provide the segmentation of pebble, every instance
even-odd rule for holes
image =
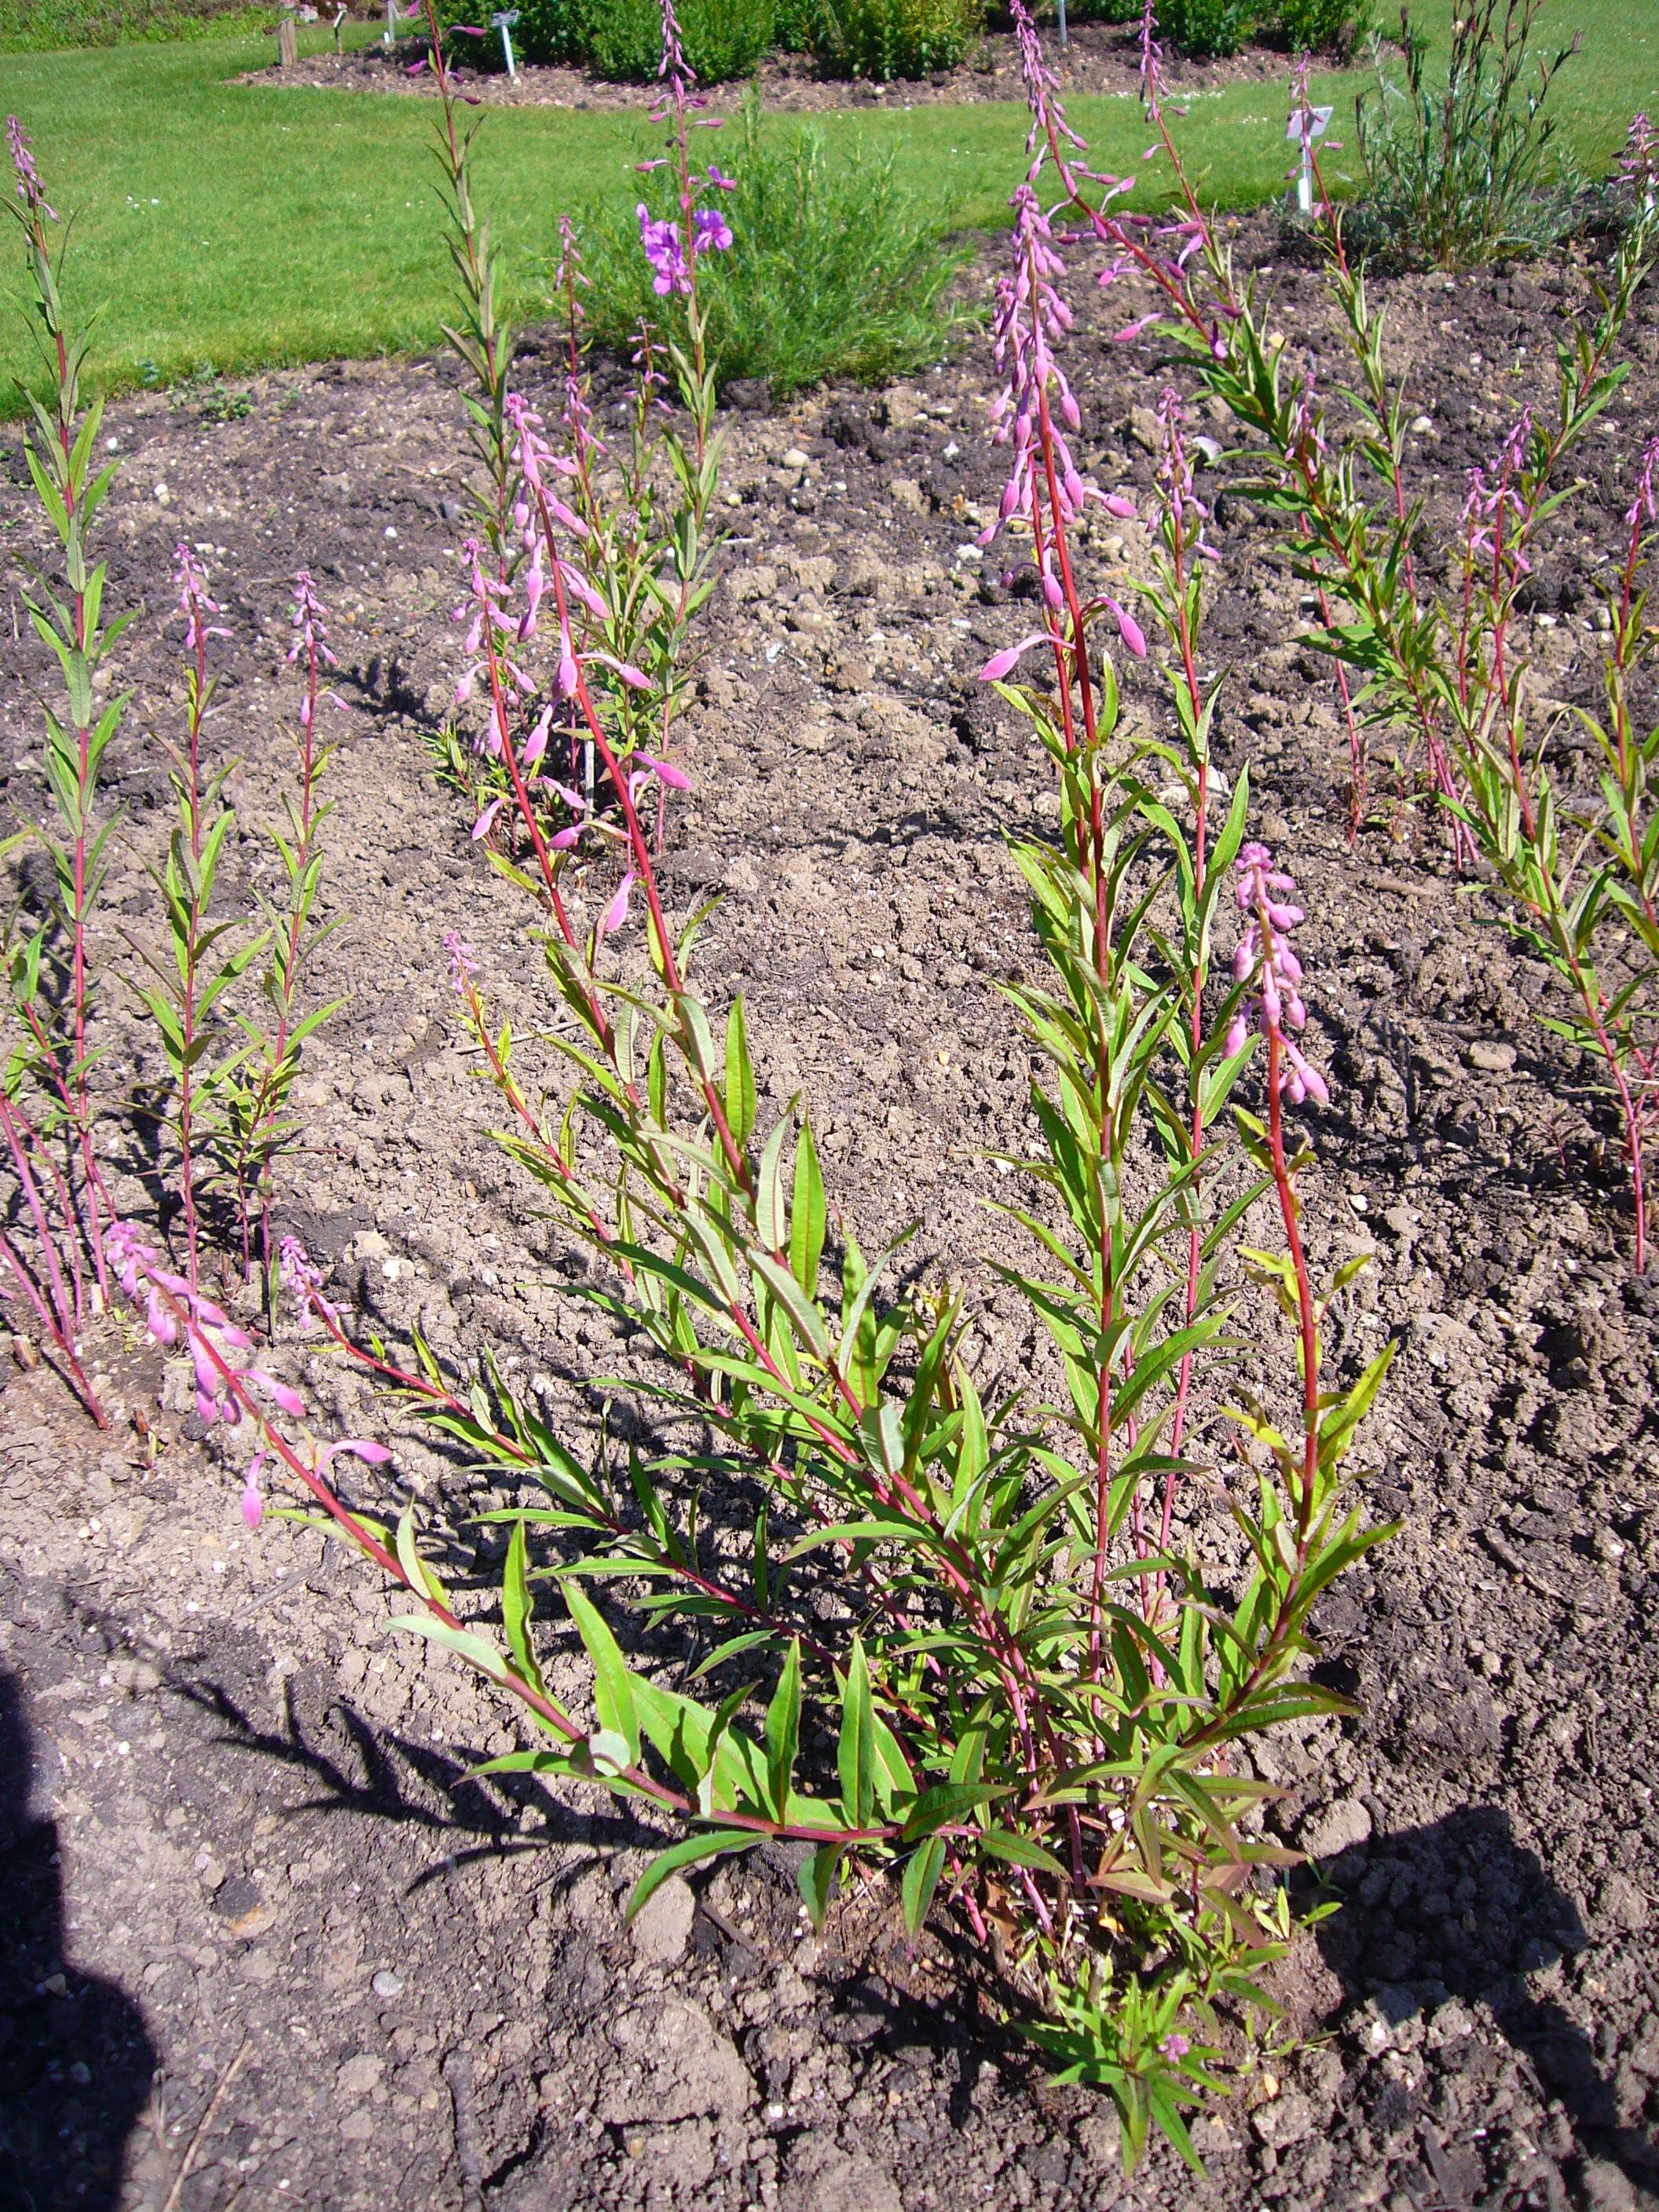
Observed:
[[[1598,1914],[1602,1920],[1632,1935],[1646,1929],[1651,1916],[1649,1899],[1628,1876],[1616,1872],[1607,1878],[1601,1885],[1597,1901]]]
[[[695,1899],[687,1883],[678,1875],[671,1875],[656,1889],[632,1920],[630,1932],[635,1951],[647,1964],[665,1966],[677,1963],[684,1954],[690,1936],[695,1909]]]
[[[799,447],[792,447],[785,450],[781,457],[782,466],[793,469],[804,469],[809,465],[810,456]]]
[[[386,1969],[379,1972],[373,1977],[371,1986],[374,1994],[382,1999],[390,2000],[395,1999],[402,1994],[404,1984],[401,1978],[393,1971]]]
[[[1366,1807],[1355,1796],[1339,1797],[1316,1816],[1302,1833],[1302,1846],[1310,1857],[1320,1861],[1333,1858],[1370,1840],[1372,1832],[1371,1816]]]
[[[1514,1068],[1516,1058],[1516,1047],[1505,1042],[1482,1039],[1474,1041],[1468,1048],[1464,1055],[1467,1065],[1475,1071],[1493,1073],[1506,1073]]]

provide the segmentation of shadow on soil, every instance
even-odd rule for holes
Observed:
[[[1398,2045],[1426,2039],[1441,2075],[1490,2062],[1458,2001],[1480,1999],[1490,2007],[1523,2070],[1535,2076],[1540,2100],[1560,2099],[1580,2144],[1650,2188],[1659,2167],[1659,2148],[1646,2130],[1620,2126],[1613,2092],[1587,2038],[1549,1987],[1551,1966],[1589,1949],[1590,1940],[1574,1904],[1558,1888],[1535,1855],[1515,1842],[1507,1813],[1494,1807],[1466,1807],[1425,1827],[1382,1836],[1331,1869],[1344,1904],[1317,1931],[1320,1950],[1343,1986],[1344,2008],[1367,2004]],[[1358,2084],[1373,2135],[1397,2142],[1415,2132],[1423,2148],[1422,2191],[1406,2191],[1423,2203],[1470,2203],[1485,2186],[1479,2149],[1442,2143],[1422,2095],[1379,2069]],[[1434,2078],[1418,2068],[1419,2086]]]
[[[64,1958],[64,1903],[56,1825],[41,1813],[49,1807],[57,1754],[29,1727],[21,1686],[13,1675],[0,1672],[0,2212],[41,2212],[68,2205],[99,2212],[119,2202],[124,2147],[149,2094],[155,2061],[138,2008],[117,1986],[74,1972]]]

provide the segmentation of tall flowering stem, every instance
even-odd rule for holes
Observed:
[[[1639,974],[1605,994],[1595,977],[1595,929],[1614,909],[1613,882],[1644,921],[1649,885],[1617,826],[1624,799],[1613,799],[1587,825],[1613,869],[1584,870],[1562,848],[1541,757],[1529,768],[1524,744],[1528,675],[1516,644],[1516,602],[1536,536],[1562,503],[1561,465],[1617,391],[1625,372],[1614,354],[1639,288],[1659,256],[1659,211],[1653,206],[1651,136],[1642,118],[1633,125],[1617,185],[1626,223],[1595,316],[1558,362],[1558,399],[1548,416],[1524,410],[1493,464],[1472,481],[1462,520],[1462,603],[1445,607],[1425,592],[1413,556],[1419,513],[1405,480],[1409,408],[1385,361],[1382,317],[1368,295],[1364,270],[1351,261],[1309,127],[1310,97],[1304,63],[1291,88],[1315,181],[1314,223],[1359,377],[1357,429],[1334,434],[1310,371],[1295,372],[1250,285],[1243,287],[1185,169],[1162,95],[1160,54],[1150,3],[1143,22],[1143,96],[1156,136],[1147,155],[1168,160],[1176,200],[1168,216],[1136,216],[1115,206],[1124,182],[1090,173],[1051,94],[1032,100],[1034,127],[1062,180],[1068,210],[1109,252],[1103,283],[1135,272],[1152,285],[1158,306],[1120,333],[1130,341],[1151,324],[1189,353],[1200,383],[1267,452],[1267,465],[1252,491],[1291,517],[1298,538],[1297,571],[1316,592],[1322,626],[1316,641],[1333,657],[1346,716],[1353,775],[1350,837],[1358,830],[1364,764],[1348,672],[1363,678],[1365,720],[1403,732],[1420,753],[1461,868],[1489,867],[1513,898],[1516,927],[1536,933],[1570,996],[1569,1028],[1604,1065],[1620,1116],[1637,1218],[1637,1265],[1647,1252],[1642,1152],[1648,986]],[[1617,767],[1618,708],[1607,739]]]
[[[24,129],[15,115],[7,120],[6,135],[15,179],[9,211],[20,228],[30,281],[27,319],[52,398],[49,406],[30,395],[33,420],[25,431],[25,454],[44,508],[62,550],[60,586],[42,574],[23,593],[31,620],[58,659],[64,676],[64,712],[46,714],[47,783],[59,826],[58,835],[38,831],[52,860],[55,902],[69,956],[66,976],[37,957],[29,971],[33,988],[18,1008],[28,1036],[29,1063],[46,1097],[47,1129],[61,1126],[79,1160],[66,1234],[86,1238],[101,1295],[109,1291],[101,1242],[106,1203],[94,1156],[88,1079],[91,1061],[87,1028],[96,988],[88,933],[106,872],[104,850],[114,818],[99,819],[98,779],[102,756],[132,694],[114,691],[96,714],[92,678],[133,617],[101,622],[106,568],[89,559],[88,531],[109,490],[118,464],[95,470],[93,460],[103,411],[101,400],[82,411],[80,381],[91,334],[68,323],[60,291],[61,258],[54,268],[47,229],[59,220],[47,199]]]
[[[241,1018],[252,1049],[249,1060],[227,1075],[224,1101],[231,1133],[244,1276],[252,1273],[252,1217],[257,1203],[267,1319],[271,1320],[276,1261],[271,1229],[272,1167],[276,1155],[294,1128],[288,1108],[307,1040],[338,1009],[341,1000],[306,1009],[301,1001],[303,970],[324,941],[342,924],[343,915],[322,923],[314,917],[323,864],[316,837],[333,804],[319,801],[318,790],[333,749],[319,743],[317,716],[324,707],[345,713],[345,703],[327,684],[327,673],[337,665],[328,642],[327,613],[307,570],[295,576],[289,665],[300,665],[304,686],[299,709],[297,793],[284,789],[285,829],[269,832],[286,884],[285,907],[265,901],[270,958],[261,981],[269,1027],[254,1017]]]
[[[483,474],[472,494],[477,520],[503,579],[512,565],[511,518],[514,501],[512,436],[505,410],[514,334],[500,313],[501,269],[487,223],[477,214],[472,191],[471,154],[479,123],[464,125],[458,111],[465,96],[458,94],[446,59],[435,0],[423,0],[428,40],[428,65],[437,81],[440,110],[434,143],[448,224],[445,240],[456,272],[463,312],[460,326],[446,332],[473,378],[475,390],[465,397],[468,441]]]
[[[204,769],[202,738],[217,681],[207,670],[208,640],[229,635],[208,617],[223,610],[210,597],[207,577],[191,547],[179,543],[174,579],[185,624],[186,726],[183,745],[167,745],[178,814],[163,866],[151,873],[160,895],[169,942],[164,957],[142,943],[134,945],[149,979],[133,985],[154,1019],[173,1081],[179,1196],[185,1230],[186,1279],[194,1291],[199,1278],[199,1199],[210,1149],[227,1134],[223,1108],[253,1047],[250,1039],[230,1044],[224,998],[265,945],[265,933],[247,937],[241,918],[210,919],[219,861],[235,816],[222,797],[228,767],[211,774]]]

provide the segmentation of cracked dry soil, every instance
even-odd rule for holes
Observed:
[[[1108,2108],[1042,2085],[1000,2022],[994,1978],[964,1968],[947,1924],[909,1956],[878,1883],[807,1936],[781,1854],[665,1890],[640,1926],[624,1929],[618,1903],[652,1840],[613,1808],[531,1790],[455,1785],[477,1758],[508,1748],[510,1721],[448,1657],[388,1634],[386,1594],[316,1533],[272,1519],[250,1539],[224,1452],[135,1333],[108,1325],[95,1346],[112,1395],[152,1425],[153,1469],[129,1419],[98,1436],[46,1371],[8,1364],[0,1401],[0,2205],[893,2211],[893,2207],[1603,2208],[1659,2203],[1659,2003],[1653,1941],[1659,1493],[1655,1491],[1659,1285],[1631,1281],[1616,1138],[1583,1071],[1561,1066],[1532,1018],[1542,979],[1481,926],[1430,830],[1389,798],[1349,853],[1340,781],[1346,767],[1326,667],[1301,644],[1298,592],[1264,521],[1237,495],[1222,502],[1206,664],[1227,669],[1217,756],[1228,777],[1249,762],[1257,824],[1304,881],[1314,1049],[1333,1073],[1334,1106],[1311,1122],[1308,1209],[1316,1261],[1372,1251],[1376,1263],[1345,1297],[1330,1352],[1351,1372],[1391,1334],[1401,1346],[1364,1444],[1369,1506],[1405,1533],[1335,1594],[1320,1624],[1330,1674],[1359,1713],[1257,1755],[1281,1791],[1271,1818],[1321,1858],[1341,1909],[1301,1941],[1278,1978],[1289,2025],[1304,2040],[1200,2130],[1207,2175],[1156,2152],[1126,2185]],[[1000,484],[981,433],[994,373],[983,343],[913,385],[729,418],[730,535],[699,699],[681,734],[695,791],[676,803],[664,878],[680,908],[726,891],[705,941],[702,980],[715,1001],[744,990],[764,1094],[775,1112],[799,1086],[815,1110],[834,1198],[867,1247],[919,1214],[915,1268],[971,1290],[980,1364],[1006,1384],[1042,1357],[987,1260],[1006,1249],[981,1201],[1002,1185],[986,1154],[1026,1141],[1027,1060],[994,987],[1031,963],[1024,907],[1002,844],[1053,827],[1046,774],[994,697],[975,684],[1029,617],[970,553],[975,517]],[[228,897],[266,865],[254,825],[274,812],[296,703],[283,655],[289,576],[302,561],[334,608],[343,690],[325,898],[350,917],[329,945],[318,988],[349,995],[311,1056],[280,1207],[365,1321],[396,1335],[417,1320],[445,1358],[490,1343],[591,1449],[608,1393],[640,1351],[567,1293],[581,1264],[490,1148],[438,941],[457,927],[480,953],[492,1002],[526,1039],[551,1015],[518,914],[438,783],[425,740],[448,710],[458,642],[459,398],[442,364],[336,368],[257,380],[209,420],[196,396],[124,401],[106,422],[125,456],[106,532],[112,600],[141,616],[119,651],[133,708],[110,750],[111,790],[128,809],[102,932],[149,927],[141,863],[161,848],[167,784],[156,734],[176,728],[181,694],[167,573],[174,538],[203,548],[231,633],[210,735],[242,822]],[[1443,516],[1582,306],[1583,263],[1391,285],[1395,343],[1417,362],[1414,463]],[[1529,617],[1540,682],[1589,699],[1595,555],[1613,545],[1642,428],[1655,414],[1651,294],[1632,335],[1632,377],[1540,574]],[[364,1473],[358,1502],[414,1490],[447,1575],[485,1604],[497,1553],[485,1493],[291,1334],[273,1355],[304,1381],[325,1419],[398,1443],[389,1490]],[[1132,309],[1079,285],[1083,445],[1099,481],[1150,479],[1157,365],[1109,343]],[[40,805],[39,705],[50,672],[24,627],[0,633],[0,768],[14,823]],[[100,1026],[111,1095],[142,1095],[158,1064],[111,983]],[[1239,234],[1328,359],[1316,284],[1266,226]],[[120,1203],[153,1218],[161,1188],[148,1124],[115,1111]],[[1210,1428],[1216,1472],[1184,1504],[1185,1530],[1224,1561],[1226,1483],[1243,1472]],[[40,548],[16,436],[0,489],[15,613],[21,564]],[[1137,526],[1095,524],[1085,572],[1103,580],[1145,559]],[[1163,696],[1143,671],[1126,684],[1130,723],[1159,723]],[[580,1694],[571,1640],[544,1624],[556,1688]],[[544,396],[557,387],[550,336],[519,364]]]

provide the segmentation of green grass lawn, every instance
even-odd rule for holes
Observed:
[[[429,187],[433,105],[423,100],[241,86],[230,80],[272,58],[273,39],[245,35],[0,58],[0,109],[18,112],[31,132],[54,205],[76,214],[65,281],[76,302],[106,305],[94,366],[104,389],[213,368],[228,373],[313,360],[416,349],[439,343],[449,281]],[[561,212],[601,198],[623,205],[635,195],[629,164],[644,140],[643,99],[640,117],[530,109],[489,111],[478,143],[477,186],[505,250],[516,309],[534,315]],[[831,147],[898,139],[906,176],[959,226],[994,226],[1024,164],[1024,111],[1006,105],[975,105],[824,118]],[[1627,0],[1570,0],[1585,51],[1562,76],[1562,121],[1582,161],[1605,169],[1633,109],[1659,94],[1659,15]],[[1231,208],[1255,204],[1282,187],[1286,95],[1258,83],[1197,98],[1182,129],[1210,197]],[[1135,100],[1076,97],[1068,108],[1099,167],[1138,167],[1147,132]],[[25,374],[30,358],[15,315],[0,337],[0,374]],[[1323,79],[1318,97],[1336,101],[1349,147],[1353,77]],[[312,30],[307,47],[325,50],[328,33]]]

